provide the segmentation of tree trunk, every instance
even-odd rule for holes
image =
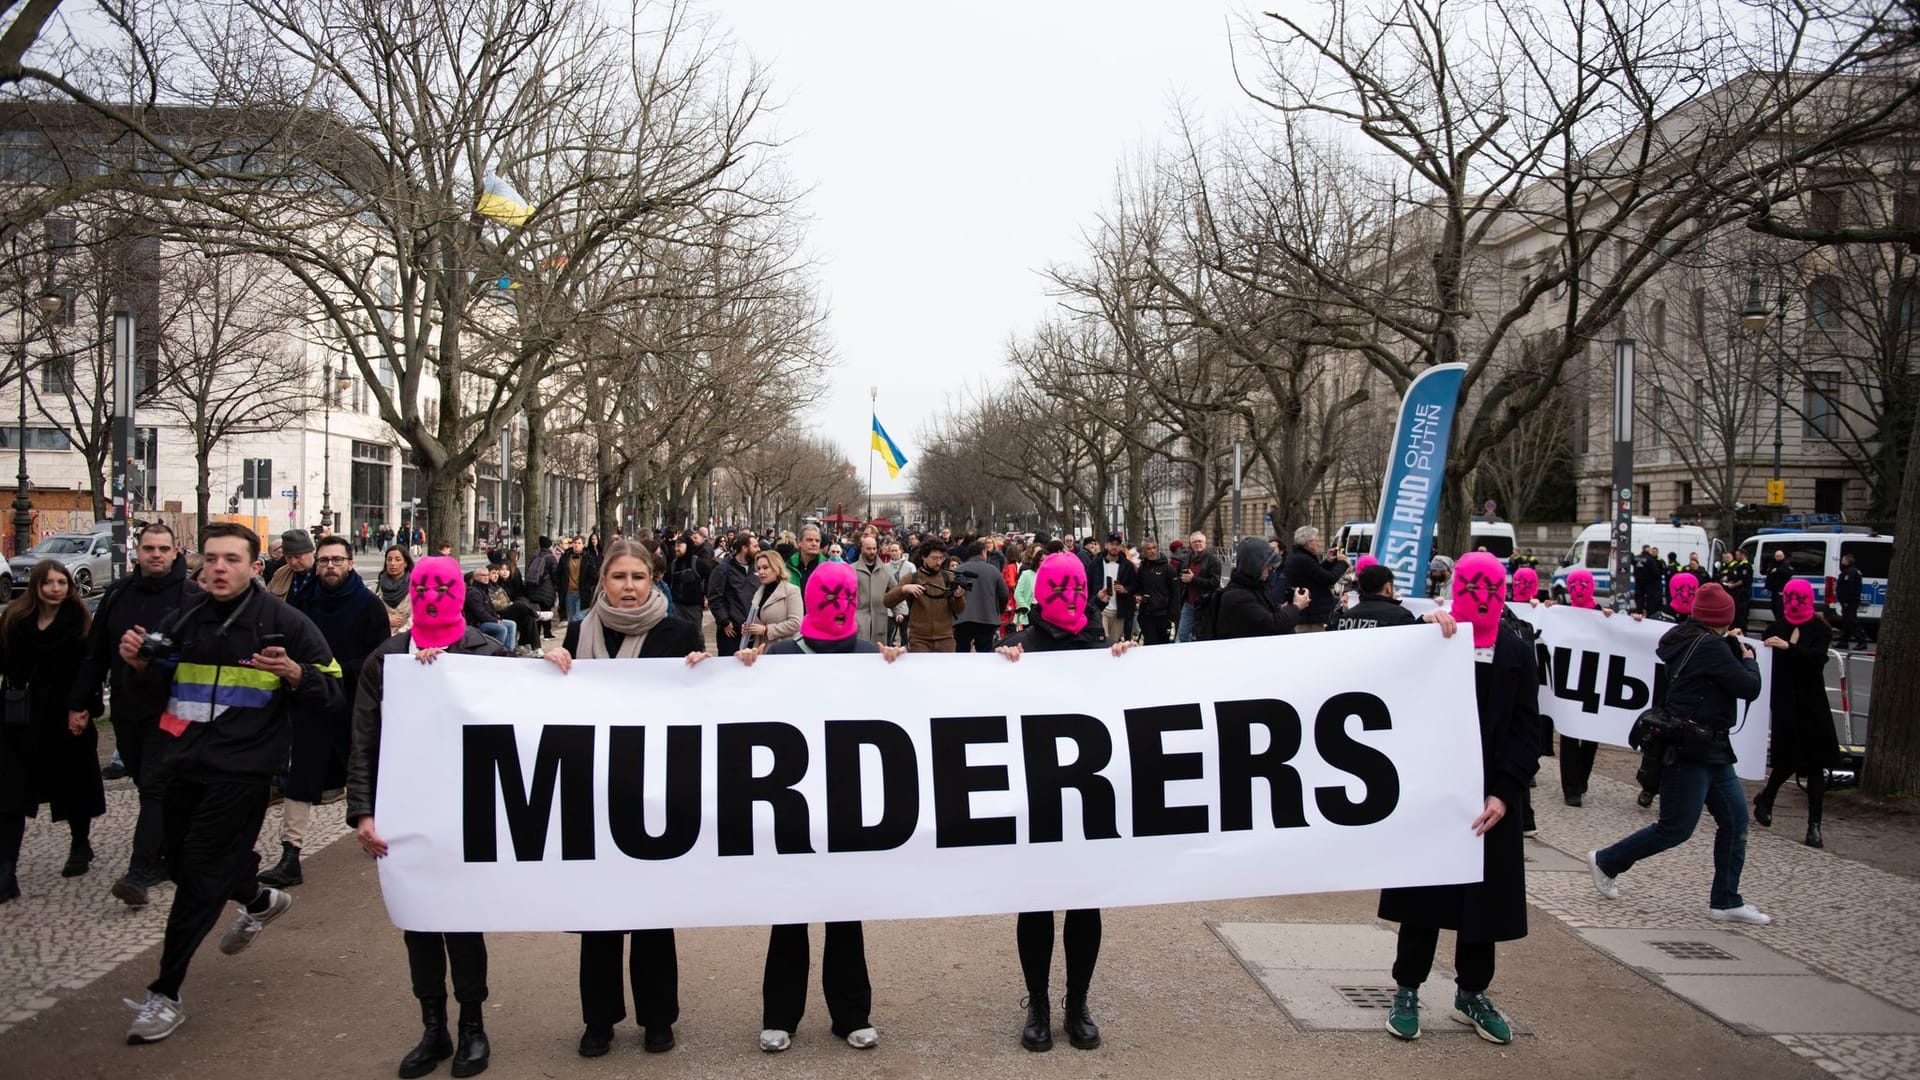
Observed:
[[[1862,778],[1862,789],[1869,795],[1884,797],[1920,793],[1920,634],[1916,634],[1915,614],[1920,612],[1920,544],[1893,544],[1886,603],[1881,622],[1872,686],[1869,740]],[[1908,468],[1902,481],[1894,536],[1911,538],[1920,532],[1920,468]],[[1920,424],[1909,431],[1908,462],[1912,463],[1920,452]]]
[[[456,555],[467,548],[467,543],[463,535],[461,486],[458,475],[448,471],[423,468],[420,471],[427,514],[427,554],[436,554],[442,542],[451,544]]]
[[[596,487],[595,528],[604,543],[617,533],[619,507],[625,495],[625,468],[616,465],[613,447],[603,440],[596,448]]]
[[[204,551],[204,540],[205,530],[209,520],[210,498],[210,474],[209,455],[205,447],[196,451],[196,535],[194,539],[194,548]]]
[[[533,551],[532,537],[546,535],[544,479],[548,437],[545,428],[545,410],[538,403],[534,394],[530,393],[526,410],[527,434],[520,479],[522,503],[523,541],[526,550]]]

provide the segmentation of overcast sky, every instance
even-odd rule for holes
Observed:
[[[1237,34],[1243,6],[1202,0],[1047,0],[981,5],[775,0],[705,0],[738,42],[771,73],[789,170],[809,187],[810,243],[830,310],[832,343],[839,361],[830,396],[805,419],[818,433],[835,438],[864,471],[868,461],[869,387],[878,386],[878,417],[911,461],[897,482],[876,465],[876,492],[909,491],[920,431],[951,396],[996,376],[1008,337],[1030,329],[1052,305],[1040,270],[1079,257],[1083,231],[1108,203],[1117,170],[1129,156],[1164,137],[1177,101],[1214,123],[1249,107],[1230,69],[1230,26]]]

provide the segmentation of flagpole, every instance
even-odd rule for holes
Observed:
[[[873,503],[874,459],[877,451],[873,448],[873,435],[877,428],[877,384],[870,386],[870,415],[868,492],[867,507],[867,522],[873,521]]]

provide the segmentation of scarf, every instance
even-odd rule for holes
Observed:
[[[398,608],[408,599],[409,587],[408,577],[404,575],[391,579],[384,571],[376,577],[376,584],[382,600],[390,608]]]
[[[669,608],[664,592],[657,584],[638,608],[626,609],[613,607],[603,591],[579,626],[577,659],[609,659],[605,649],[604,629],[609,628],[624,636],[615,658],[628,659],[637,657],[649,632],[669,614]]]

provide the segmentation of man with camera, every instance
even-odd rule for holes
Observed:
[[[947,557],[946,543],[931,537],[918,550],[915,569],[904,574],[882,600],[889,606],[905,603],[909,608],[908,631],[908,649],[915,653],[951,653],[956,651],[954,621],[965,609],[967,590],[958,583],[953,572],[943,567]]]
[[[162,862],[164,781],[157,724],[167,701],[166,686],[143,685],[117,651],[118,642],[135,626],[159,626],[201,592],[188,580],[174,534],[166,523],[157,522],[144,526],[135,537],[137,572],[111,583],[103,593],[87,641],[86,651],[69,700],[70,717],[87,715],[88,702],[97,695],[103,682],[110,682],[112,714],[117,748],[140,796],[128,871],[112,885],[111,894],[133,908],[147,905],[149,889],[167,879]]]
[[[232,898],[244,908],[220,944],[222,953],[238,954],[291,905],[290,894],[258,885],[255,846],[266,813],[271,779],[287,762],[290,744],[289,708],[295,704],[314,712],[338,710],[344,703],[339,666],[314,623],[266,591],[254,576],[261,541],[251,530],[237,524],[217,523],[205,527],[201,584],[205,592],[153,631],[135,624],[120,639],[118,653],[138,686],[164,688],[167,699],[155,737],[168,761],[164,801],[165,853],[176,891],[165,932],[159,973],[141,1002],[128,1002],[137,1012],[126,1037],[131,1045],[153,1042],[170,1036],[186,1019],[179,993],[193,955]]]

